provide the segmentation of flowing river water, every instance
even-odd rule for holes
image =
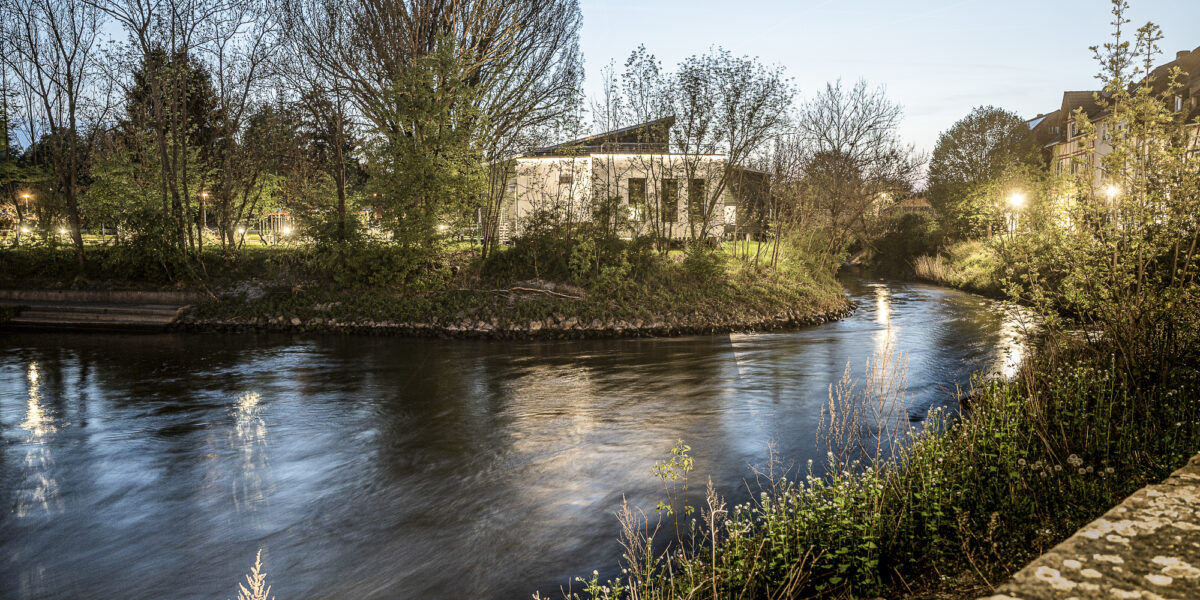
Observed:
[[[681,438],[694,448],[693,486],[700,488],[709,477],[734,502],[746,498],[751,466],[765,463],[770,442],[782,458],[800,464],[825,455],[816,435],[829,388],[848,368],[859,378],[868,359],[889,346],[907,358],[906,412],[916,422],[936,407],[957,407],[952,393],[975,373],[1009,375],[1024,350],[1024,320],[1016,309],[996,301],[924,284],[847,276],[842,283],[860,308],[846,320],[792,332],[661,339],[514,342],[446,341],[357,336],[22,334],[0,331],[0,598],[230,598],[260,547],[274,594],[281,600],[319,598],[529,598],[534,591],[553,592],[577,575],[615,574],[620,554],[615,515],[623,496],[652,515],[663,490],[649,470]]]

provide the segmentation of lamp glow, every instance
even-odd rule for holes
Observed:
[[[1120,193],[1120,188],[1113,184],[1110,184],[1105,187],[1104,194],[1110,201],[1116,198]]]
[[[1013,192],[1008,198],[1008,203],[1011,208],[1015,210],[1023,207],[1026,200],[1024,194],[1020,192]]]
[[[245,229],[243,228],[239,228],[238,227],[237,232],[239,235],[243,235],[245,233]]]
[[[289,226],[284,226],[282,229],[282,234],[285,235],[290,235],[292,232],[292,228]]]

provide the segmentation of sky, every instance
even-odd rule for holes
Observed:
[[[763,63],[783,65],[804,99],[838,78],[850,84],[861,78],[873,85],[884,85],[889,98],[902,104],[906,112],[900,135],[920,150],[932,151],[939,134],[978,105],[994,105],[1030,118],[1059,108],[1063,91],[1098,89],[1098,67],[1088,47],[1109,41],[1112,33],[1110,3],[1106,0],[678,0],[581,0],[583,19],[581,42],[586,71],[585,91],[589,101],[600,94],[600,70],[612,60],[619,69],[630,52],[642,43],[671,71],[681,59],[719,45],[737,55],[757,56]],[[1162,63],[1174,59],[1176,51],[1200,47],[1200,0],[1130,0],[1131,31],[1151,20],[1164,30]]]

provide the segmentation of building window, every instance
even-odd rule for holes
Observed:
[[[1180,95],[1174,95],[1174,112],[1181,112],[1183,109],[1183,97]]]
[[[559,174],[559,185],[568,184],[572,184],[574,180],[573,174]]]
[[[675,179],[663,179],[661,184],[660,203],[660,217],[662,223],[672,223],[677,220],[679,187],[679,182]]]
[[[628,202],[633,220],[643,223],[646,219],[646,192],[647,190],[645,178],[630,178],[628,181]]]
[[[689,218],[692,223],[702,223],[706,209],[706,188],[704,179],[690,179],[688,185],[688,210]]]

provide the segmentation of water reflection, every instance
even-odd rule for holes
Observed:
[[[52,472],[54,461],[48,438],[57,431],[54,421],[46,412],[42,402],[39,365],[37,361],[31,361],[26,369],[27,397],[25,420],[19,425],[29,433],[25,441],[26,450],[24,463],[25,469],[25,481],[16,500],[16,514],[19,519],[33,514],[47,514],[62,508],[58,484]]]
[[[848,320],[784,334],[746,334],[670,339],[527,343],[457,342],[362,337],[6,335],[0,345],[0,382],[0,496],[21,510],[0,515],[0,556],[0,581],[21,581],[16,598],[227,596],[257,547],[269,548],[268,567],[280,597],[420,598],[425,597],[527,597],[537,589],[545,596],[581,573],[613,574],[620,554],[613,514],[624,497],[650,514],[663,492],[649,470],[679,438],[692,445],[697,483],[709,479],[735,503],[747,499],[748,464],[764,464],[771,441],[785,461],[800,464],[824,454],[815,434],[829,387],[847,367],[858,378],[879,349],[890,348],[910,359],[901,416],[917,422],[933,408],[955,406],[950,391],[978,371],[993,371],[1021,349],[1021,330],[996,302],[919,284],[847,280],[860,311]],[[56,384],[52,373],[79,373],[72,390]]]
[[[261,415],[261,395],[255,392],[246,392],[238,397],[233,408],[235,424],[231,436],[231,446],[238,456],[232,479],[232,488],[235,508],[240,512],[252,511],[265,500],[269,492],[270,465],[266,445],[267,427]]]

